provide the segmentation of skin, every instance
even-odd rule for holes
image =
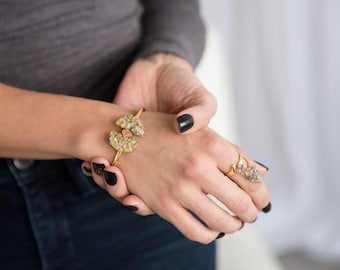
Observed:
[[[177,116],[187,113],[193,116],[195,125],[184,134],[194,133],[207,126],[211,118],[216,113],[216,99],[204,87],[193,73],[190,65],[182,59],[173,55],[157,54],[149,58],[137,60],[129,69],[122,83],[115,100],[116,103],[130,109],[134,109],[142,106],[151,111],[159,111],[173,113]],[[84,173],[92,176],[97,183],[104,188],[115,198],[128,206],[132,205],[138,207],[136,213],[143,215],[151,214],[155,212],[159,214],[159,210],[155,210],[145,201],[134,193],[124,178],[122,171],[126,171],[121,166],[117,167],[111,166],[109,161],[101,157],[96,157],[91,163],[105,164],[105,171],[116,173],[117,179],[117,183],[113,186],[108,185],[102,175]],[[268,191],[263,184],[250,184],[237,174],[230,179],[224,179],[224,181],[230,181],[235,184],[250,196],[251,200],[259,211],[269,203],[269,195]],[[233,145],[230,149],[234,154],[240,152],[244,154],[241,149]],[[256,164],[255,166],[260,172],[262,176],[266,173],[266,169]],[[238,199],[236,194],[230,194],[229,202]],[[173,120],[174,131],[180,134],[177,123]],[[86,161],[83,166],[89,169],[91,165]],[[229,228],[222,232],[232,232],[232,223]],[[243,221],[248,221],[251,219],[243,218],[242,215],[238,217]],[[230,162],[237,161],[237,156],[230,160]],[[257,202],[262,199],[265,205]],[[183,194],[186,198],[188,195]]]
[[[226,172],[238,155],[235,146],[208,128],[204,128],[185,136],[179,136],[173,129],[175,115],[147,111],[142,114],[141,119],[147,131],[143,138],[137,138],[140,146],[133,152],[123,155],[119,161],[120,168],[124,173],[127,186],[130,192],[143,200],[151,210],[170,222],[189,239],[203,243],[208,243],[214,240],[220,232],[231,233],[237,231],[242,225],[242,221],[249,222],[256,218],[257,210],[266,206],[269,201],[269,193],[263,182],[255,185],[241,179],[228,180],[222,172]],[[0,156],[10,158],[53,159],[72,157],[88,161],[100,155],[107,160],[113,159],[114,151],[106,140],[111,129],[119,130],[112,121],[130,112],[114,104],[98,101],[66,96],[33,92],[1,84],[0,89],[0,126],[7,128],[0,130]],[[217,198],[236,215],[231,215],[213,202],[205,194],[210,194]],[[207,223],[208,227],[204,226],[186,210],[190,210]]]
[[[217,104],[215,97],[205,88],[194,74],[192,67],[188,62],[181,58],[171,54],[161,54],[156,54],[144,59],[137,59],[131,66],[127,72],[122,82],[115,98],[114,103],[118,104],[125,108],[132,110],[136,110],[136,108],[143,107],[150,111],[156,111],[176,114],[176,118],[181,115],[186,114],[192,115],[194,119],[194,126],[184,133],[187,134],[192,133],[208,125],[209,121],[216,112]],[[116,174],[118,181],[115,188],[108,186],[111,195],[124,204],[136,206],[138,209],[137,213],[141,215],[148,215],[154,213],[140,198],[132,194],[128,191],[122,171],[116,167],[110,166],[110,162],[104,158],[96,157],[92,162],[106,165],[105,170]],[[97,183],[105,183],[104,178],[98,175],[89,173],[83,170],[84,174],[92,176]],[[174,130],[181,135],[176,120],[173,121]],[[82,166],[90,170],[91,166],[89,162],[85,162]]]

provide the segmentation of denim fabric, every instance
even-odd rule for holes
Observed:
[[[65,270],[72,269],[100,269],[136,270],[140,269],[185,270],[191,269],[204,270],[215,270],[215,244],[203,245],[187,240],[170,224],[155,215],[146,217],[141,217],[124,208],[103,190],[95,185],[92,180],[81,173],[80,166],[80,161],[74,160],[46,161],[35,161],[28,169],[17,169],[11,160],[0,159],[0,269],[35,269],[60,269]]]

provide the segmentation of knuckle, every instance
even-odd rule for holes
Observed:
[[[219,213],[218,215],[217,213],[213,219],[213,223],[217,230],[221,231],[225,231],[225,227],[226,228],[230,225],[226,216],[226,213]]]
[[[182,172],[184,177],[187,178],[191,179],[192,178],[196,178],[200,173],[202,169],[203,163],[202,159],[200,159],[198,155],[190,155],[186,160],[186,164],[184,168],[183,167],[183,172]]]
[[[187,183],[183,181],[178,181],[176,184],[171,187],[171,193],[177,197],[175,198],[186,198],[186,196],[189,190],[188,187]],[[162,201],[162,198],[161,199]]]
[[[240,215],[241,215],[247,212],[250,208],[252,204],[252,199],[249,197],[251,196],[242,196],[235,198],[233,203],[234,207],[233,207],[235,214]]]
[[[220,155],[222,152],[224,148],[220,146],[222,145],[222,143],[220,137],[216,135],[217,134],[211,132],[207,137],[206,141],[205,142],[206,147],[207,151],[210,155]]]

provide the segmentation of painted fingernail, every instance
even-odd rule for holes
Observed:
[[[104,170],[103,172],[104,178],[107,184],[111,186],[114,186],[117,182],[117,178],[115,173],[113,172],[106,171]]]
[[[221,232],[221,234],[220,232],[216,238],[216,240],[221,238],[225,236],[225,233]]]
[[[94,163],[93,164],[93,168],[96,174],[102,176],[104,172],[105,165],[104,164]]]
[[[269,171],[269,168],[265,165],[262,163],[258,161],[254,160],[254,162],[263,167],[268,171]]]
[[[255,223],[257,219],[257,216],[253,221],[249,222],[251,223]]]
[[[85,166],[83,166],[83,169],[86,173],[91,174],[92,172],[91,168],[89,168]]]
[[[127,206],[125,206],[127,209],[134,212],[138,210],[139,209],[135,206],[131,205]]]
[[[271,203],[269,203],[266,207],[261,210],[265,213],[267,213],[271,211],[271,206],[272,208]]]
[[[182,115],[177,118],[177,122],[179,127],[180,132],[182,133],[188,130],[192,127],[193,127],[194,123],[192,116],[189,114],[185,114],[183,115]]]

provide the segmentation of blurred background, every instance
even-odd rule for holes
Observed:
[[[207,47],[197,73],[207,88],[218,97],[218,113],[210,125],[226,138],[238,144],[253,158],[267,165],[270,170],[265,180],[271,191],[273,209],[268,215],[260,214],[255,224],[245,226],[244,230],[231,236],[227,236],[218,241],[219,248],[218,252],[219,270],[235,269],[288,270],[340,270],[340,213],[340,173],[339,165],[340,139],[340,36],[340,0],[201,0],[202,13],[207,25]]]

